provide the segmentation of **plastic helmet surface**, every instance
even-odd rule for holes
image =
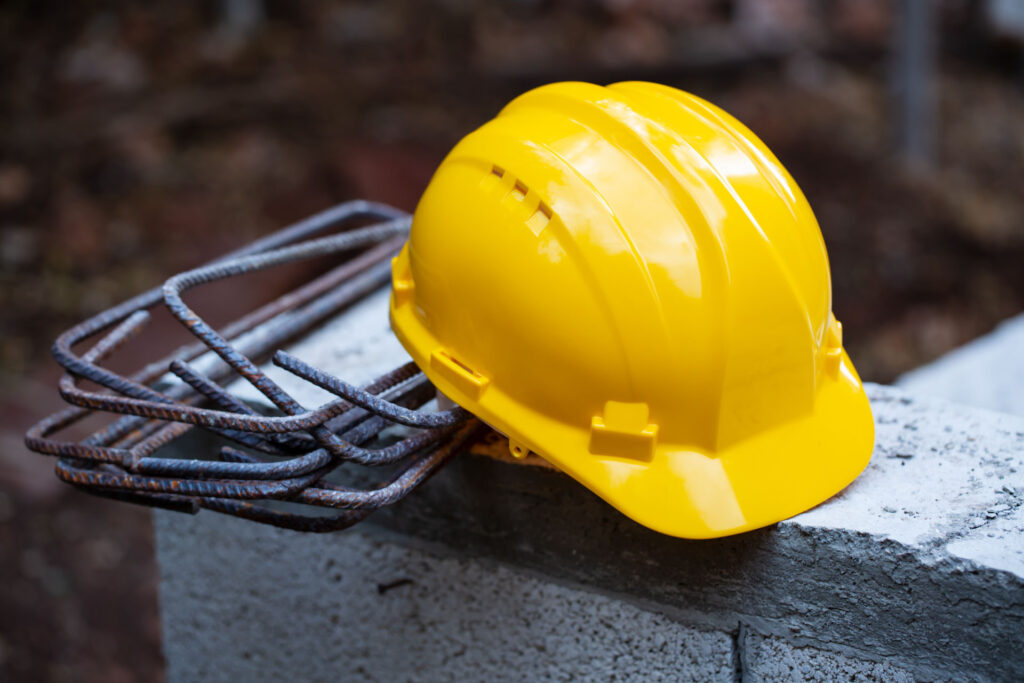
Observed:
[[[408,243],[393,263],[392,327],[407,350],[441,392],[508,437],[514,456],[535,452],[641,524],[667,534],[691,538],[723,536],[771,524],[812,507],[847,486],[866,467],[874,442],[873,418],[861,382],[842,345],[840,325],[832,315],[830,274],[823,238],[808,203],[787,171],[755,135],[726,112],[686,92],[652,83],[626,82],[606,87],[568,81],[541,87],[516,98],[493,119],[463,139],[440,165],[417,207]]]

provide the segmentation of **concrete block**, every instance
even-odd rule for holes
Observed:
[[[328,537],[306,536],[219,516],[186,517],[156,510],[165,650],[169,681],[530,681],[534,680],[733,681],[732,640],[727,633],[699,629],[610,597],[575,589],[485,561],[439,556],[355,531]]]
[[[522,643],[537,638],[524,624],[537,624],[557,656],[526,650],[547,663],[551,678],[567,672],[555,663],[574,652],[570,632],[589,633],[579,647],[587,654],[571,660],[593,672],[697,671],[695,661],[714,662],[699,675],[719,675],[730,651],[735,671],[743,671],[743,658],[768,661],[780,648],[790,648],[789,661],[814,667],[804,654],[884,680],[899,680],[901,670],[919,680],[1024,680],[1024,418],[920,398],[889,387],[868,386],[876,421],[876,448],[867,470],[851,486],[813,510],[764,530],[709,542],[667,538],[634,523],[557,470],[507,462],[507,446],[497,438],[458,458],[402,504],[377,512],[357,530],[319,537],[266,529],[204,511],[196,518],[160,513],[157,516],[157,543],[162,573],[163,624],[170,672],[210,672],[253,649],[231,650],[227,642],[264,643],[261,666],[279,672],[296,663],[331,671],[310,659],[328,658],[336,668],[381,657],[406,678],[419,675],[420,670],[404,671],[414,661],[383,647],[351,651],[340,634],[324,641],[331,647],[290,655],[299,640],[325,640],[325,633],[353,633],[355,628],[327,630],[306,614],[326,603],[325,614],[359,614],[359,627],[397,642],[435,643],[411,627],[397,628],[371,614],[362,592],[370,578],[339,584],[332,576],[372,577],[379,584],[407,575],[418,582],[398,589],[410,597],[409,608],[426,620],[429,638],[465,643],[467,634],[480,632],[482,645],[497,648],[494,662],[520,662]],[[324,369],[357,382],[407,359],[387,330],[386,293],[377,294],[290,349]],[[646,618],[647,628],[674,633],[665,668],[642,656],[643,668],[611,644]],[[488,572],[528,572],[532,582],[549,576],[553,598],[540,585],[513,590],[511,600],[482,577]],[[430,549],[429,556],[457,554],[460,559],[422,559],[366,541],[365,533],[388,533],[390,538]],[[282,385],[310,408],[327,398],[320,391],[275,370]],[[416,587],[465,582],[476,587],[439,593],[438,603],[418,595]],[[727,633],[768,638],[747,648],[724,644]],[[542,602],[566,612],[566,621],[538,622]],[[662,652],[652,641],[627,639],[639,652]],[[615,608],[578,595],[616,596]],[[360,559],[364,554],[388,569],[374,573]],[[343,468],[355,483],[367,477],[361,468]],[[607,622],[607,631],[587,631],[588,624]],[[330,559],[345,570],[331,571],[323,562]],[[497,633],[517,634],[508,644]],[[408,646],[424,652],[436,644]],[[547,596],[531,605],[529,595]]]
[[[1003,322],[992,332],[969,343],[933,362],[898,377],[895,385],[916,395],[944,399],[970,405],[1024,416],[1024,314]]]
[[[789,683],[793,681],[828,683],[835,681],[913,683],[918,680],[911,672],[884,662],[873,662],[811,647],[797,647],[780,638],[750,633],[743,635],[741,642],[742,682],[747,683]]]

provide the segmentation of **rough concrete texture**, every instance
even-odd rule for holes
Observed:
[[[903,375],[894,384],[916,395],[945,399],[988,409],[1024,415],[1024,314],[1003,322],[991,333],[977,339],[931,363]]]
[[[917,680],[911,672],[887,663],[865,661],[809,647],[796,647],[780,638],[744,633],[742,637],[742,680],[746,683],[771,683],[791,681],[804,681],[827,683],[838,681],[882,681],[896,683],[913,683]]]
[[[726,539],[690,541],[663,536],[633,523],[567,477],[549,469],[512,464],[481,455],[463,455],[403,503],[375,514],[366,524],[466,557],[520,567],[571,585],[624,597],[628,603],[651,606],[690,626],[717,632],[771,636],[780,641],[752,641],[760,650],[739,646],[735,660],[742,675],[744,659],[785,646],[847,666],[862,661],[859,677],[892,680],[900,669],[919,679],[1024,680],[1024,419],[912,396],[890,387],[868,386],[876,421],[876,447],[870,466],[850,487],[817,508],[770,528]],[[238,638],[249,643],[262,632],[268,659],[282,627],[273,620],[223,622],[200,584],[209,575],[240,576],[253,597],[239,596],[253,610],[261,599],[271,600],[284,620],[292,620],[290,605],[310,592],[322,597],[339,591],[320,559],[347,552],[350,533],[313,537],[264,529],[251,524],[224,521],[205,511],[196,520],[161,512],[157,531],[163,582],[165,636],[172,673],[197,640]],[[293,348],[294,353],[336,374],[357,380],[403,361],[405,352],[388,342],[385,296],[376,296]],[[502,601],[489,610],[499,630],[514,628],[520,613]],[[459,619],[469,600],[449,595],[450,618],[436,628],[462,633]],[[322,400],[291,377],[280,381],[310,406]],[[496,439],[473,452],[490,452],[505,447]],[[273,547],[269,555],[252,555],[248,547]],[[760,669],[766,680],[791,670]],[[788,661],[812,665],[795,654]],[[305,576],[278,583],[275,577]]]
[[[1008,571],[1021,580],[1024,574],[1024,419],[960,406],[946,401],[915,398],[890,388],[868,385],[876,426],[876,443],[872,461],[860,478],[831,500],[782,524],[805,528],[831,529],[892,540],[914,550],[921,560],[951,556],[973,561],[979,567]]]
[[[168,681],[479,681],[584,680],[655,681],[733,681],[732,640],[727,633],[697,630],[669,618],[604,596],[562,586],[491,563],[433,555],[355,532],[330,537],[304,536],[220,516],[189,518],[156,511],[162,574],[162,608]]]

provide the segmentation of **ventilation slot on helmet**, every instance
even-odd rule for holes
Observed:
[[[500,166],[492,165],[480,182],[480,187],[487,193],[494,193],[503,208],[518,217],[536,237],[540,234],[552,219],[554,212],[521,180],[516,178]]]
[[[514,184],[512,191],[514,198],[520,201],[525,201],[529,190],[526,185],[521,182],[517,180]]]
[[[552,216],[551,210],[542,201],[527,221],[527,225],[536,236],[547,226]]]
[[[498,166],[492,166],[489,172],[484,174],[480,181],[480,188],[486,193],[497,192],[499,188],[505,186],[504,178],[505,174],[504,169]]]
[[[474,399],[478,399],[489,383],[489,379],[477,372],[442,349],[434,350],[431,359],[431,367],[463,393]]]

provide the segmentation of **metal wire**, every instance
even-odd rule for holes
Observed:
[[[89,493],[121,501],[191,513],[207,509],[263,523],[303,531],[324,532],[350,527],[377,509],[401,500],[438,470],[483,428],[461,407],[433,413],[417,410],[434,396],[433,388],[412,362],[357,388],[276,348],[387,283],[390,258],[396,254],[408,230],[411,218],[393,207],[362,201],[342,204],[282,230],[201,267],[172,277],[165,284],[90,318],[59,336],[52,352],[66,373],[59,382],[60,395],[73,407],[47,417],[28,431],[25,444],[36,453],[57,457],[55,472],[60,479]],[[336,268],[217,331],[182,300],[186,290],[313,257],[346,255]],[[141,332],[150,318],[149,310],[162,305],[198,340],[126,377],[99,365]],[[339,397],[312,409],[302,406],[259,368],[270,356],[279,367]],[[232,443],[207,456],[187,459],[158,457],[158,450],[186,436],[198,427]],[[381,484],[369,489],[347,488],[325,478],[346,463],[374,466],[400,464]],[[240,377],[258,390],[281,415],[262,415],[224,387]],[[103,428],[78,441],[64,441],[54,436],[94,414],[120,415]],[[392,424],[417,429],[415,433],[387,446],[377,437]],[[332,509],[335,513],[292,512],[268,501]],[[71,350],[77,344],[102,334],[89,350],[79,355]],[[82,388],[77,381],[85,379],[102,387],[99,392]],[[370,224],[351,228],[354,221]]]

